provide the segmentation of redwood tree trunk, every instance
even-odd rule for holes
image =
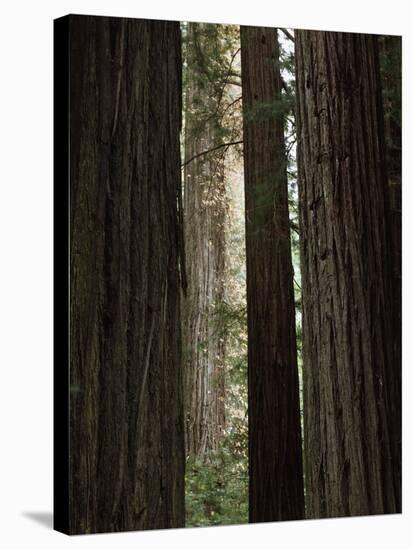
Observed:
[[[202,61],[205,56],[205,42],[209,40],[208,48],[212,48],[212,39],[219,50],[218,37],[211,34],[212,26],[198,23],[188,23],[186,39],[187,67],[185,138],[185,161],[191,161],[184,168],[184,208],[185,244],[188,290],[183,302],[183,338],[185,381],[186,419],[186,450],[190,456],[202,457],[210,450],[215,450],[222,435],[225,421],[224,399],[225,389],[224,355],[225,343],[218,326],[218,307],[224,297],[225,253],[225,226],[227,214],[223,151],[189,160],[195,156],[219,144],[219,125],[218,114],[214,113],[215,89],[203,71]]]
[[[279,61],[279,49],[276,29],[241,27],[242,92],[243,96],[246,223],[247,293],[248,325],[249,454],[250,485],[249,490],[249,513],[251,522],[298,519],[304,516],[301,435],[293,283],[293,274],[288,209],[288,197],[283,120],[280,110],[281,84]]]
[[[70,147],[71,157],[70,235],[71,256],[70,317],[70,534],[78,533],[184,526],[184,434],[180,329],[179,232],[177,201],[180,190],[180,166],[179,135],[181,119],[181,75],[179,23],[100,17],[70,16],[70,55],[71,111]]]
[[[303,327],[305,450],[305,473],[308,516],[312,518],[400,512],[400,466],[396,447],[400,441],[400,417],[392,412],[400,406],[397,382],[400,365],[394,358],[390,250],[390,232],[382,107],[376,36],[344,33],[296,31],[296,56],[299,190],[300,203]]]

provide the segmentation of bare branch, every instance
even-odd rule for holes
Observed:
[[[238,140],[240,141],[236,141],[224,143],[207,150],[201,152],[193,156],[180,165],[182,168],[194,160],[209,153],[213,152],[220,149],[224,147],[227,148],[234,145],[241,144],[243,143],[243,140]]]
[[[280,29],[285,36],[290,40],[293,42],[295,42],[293,35],[286,29],[284,28],[280,28]]]
[[[221,116],[223,117],[226,113],[233,105],[242,100],[242,96],[240,96],[227,105],[223,111]]]

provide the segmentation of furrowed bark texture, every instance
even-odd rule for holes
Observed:
[[[312,518],[400,512],[400,465],[396,450],[400,444],[399,410],[401,405],[399,393],[400,365],[394,360],[392,307],[390,231],[382,106],[376,36],[344,33],[297,31],[295,36],[297,89],[298,163],[300,206],[303,320],[305,467],[307,516]]]
[[[276,29],[241,27],[241,56],[244,121],[244,153],[245,177],[248,334],[249,448],[250,485],[249,490],[249,514],[251,522],[300,519],[304,514],[301,436],[292,263],[288,208],[288,198],[283,120],[280,110],[281,84],[279,62],[279,50]]]
[[[70,533],[81,533],[184,526],[184,426],[182,388],[180,325],[179,234],[177,199],[180,192],[180,165],[179,136],[181,117],[181,79],[180,32],[178,23],[98,17],[72,16],[70,20],[71,66],[71,186],[70,209],[71,262],[70,403]]]
[[[186,261],[188,290],[183,302],[183,336],[186,412],[186,449],[189,456],[203,457],[208,451],[216,449],[223,432],[225,421],[224,399],[225,391],[224,355],[225,343],[218,329],[218,307],[224,297],[225,249],[225,225],[227,213],[223,151],[197,158],[184,167],[184,216]],[[219,123],[216,115],[209,116],[206,122],[199,118],[199,110],[213,113],[214,89],[203,72],[201,63],[205,53],[206,29],[212,25],[189,23],[186,36],[187,66],[185,141],[185,160],[189,160],[199,153],[206,151],[218,144]]]

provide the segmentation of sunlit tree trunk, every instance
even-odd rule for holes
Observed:
[[[216,449],[225,424],[224,394],[224,337],[218,326],[219,305],[224,297],[225,250],[225,227],[227,211],[224,166],[222,151],[192,159],[197,155],[216,146],[219,141],[219,119],[214,111],[215,91],[201,63],[210,63],[204,52],[205,40],[215,40],[218,49],[218,38],[211,36],[211,25],[188,23],[186,39],[187,71],[184,159],[187,163],[184,168],[184,212],[186,263],[188,289],[183,304],[183,333],[186,411],[186,446],[188,455],[202,457],[209,450]],[[205,121],[205,112],[209,115]]]
[[[290,233],[288,211],[288,197],[283,118],[281,104],[281,84],[277,30],[269,28],[241,27],[241,55],[244,126],[244,145],[246,224],[248,346],[249,436],[249,514],[251,522],[299,519],[304,517],[302,458],[294,301]]]
[[[70,151],[71,155],[70,236],[71,254],[70,277],[70,533],[77,533],[177,527],[184,525],[184,431],[180,327],[179,232],[177,204],[180,191],[180,164],[179,135],[181,119],[181,77],[180,32],[178,23],[99,17],[70,16]]]
[[[298,124],[298,176],[300,208],[303,323],[304,395],[306,505],[309,518],[386,513],[400,511],[400,466],[395,448],[399,445],[400,431],[399,416],[392,412],[400,406],[397,384],[400,365],[394,357],[393,342],[391,247],[381,90],[376,36],[344,33],[296,31],[297,120]]]

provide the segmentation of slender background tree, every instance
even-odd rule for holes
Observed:
[[[247,281],[249,428],[249,517],[251,522],[296,519],[304,518],[304,506],[300,418],[293,281],[289,219],[284,128],[277,30],[271,28],[241,27],[242,88],[244,128],[245,200]]]
[[[185,37],[185,61],[187,65],[185,83],[184,201],[185,242],[188,292],[183,301],[183,331],[186,407],[186,447],[188,456],[204,457],[211,450],[216,450],[225,426],[225,378],[224,367],[225,345],[224,338],[214,322],[216,309],[224,298],[226,253],[225,232],[227,213],[227,201],[225,185],[224,148],[217,150],[215,154],[201,154],[222,144],[221,105],[224,91],[217,85],[216,66],[224,55],[219,26],[199,23],[187,23]]]
[[[247,414],[245,298],[243,193],[242,162],[239,146],[242,140],[241,131],[240,41],[238,26],[197,23],[182,23],[184,62],[184,133],[183,154],[185,243],[188,290],[183,302],[183,319],[186,410],[186,494],[187,526],[247,522]]]

